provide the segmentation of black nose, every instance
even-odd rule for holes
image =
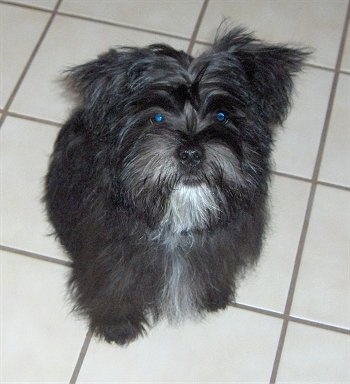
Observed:
[[[189,166],[193,166],[198,165],[202,162],[203,158],[203,150],[198,147],[189,147],[187,148],[183,147],[178,150],[178,155],[180,160],[182,164]]]

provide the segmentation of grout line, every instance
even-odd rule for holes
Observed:
[[[283,323],[271,375],[270,380],[270,384],[275,384],[279,366],[286,337],[295,290],[303,252],[311,215],[317,186],[317,182],[324,150],[333,106],[338,82],[341,63],[349,24],[350,12],[350,1],[349,1],[341,38],[339,48],[331,90],[328,101],[327,110],[321,135],[319,147],[312,177],[312,183],[302,229],[302,232],[300,237],[293,271],[284,312],[285,317]]]
[[[328,324],[316,322],[316,321],[299,318],[294,316],[289,316],[289,321],[296,323],[315,327],[317,328],[344,334],[346,335],[350,335],[350,329],[345,328]]]
[[[56,264],[62,265],[67,267],[71,267],[71,262],[52,257],[47,256],[39,254],[34,252],[28,251],[21,249],[8,246],[0,245],[0,250],[11,253],[13,253],[24,256],[33,258],[39,260],[49,262]]]
[[[322,329],[344,334],[350,334],[350,329],[345,328],[320,322],[313,320],[309,320],[305,319],[295,316],[287,316],[282,313],[262,308],[244,304],[238,303],[231,303],[230,306],[236,308],[244,310],[275,318],[284,320],[287,319],[292,322],[306,325],[316,327],[314,328]]]
[[[301,176],[290,174],[284,172],[276,171],[271,171],[272,175],[289,178],[289,179],[293,179],[298,181],[307,182],[311,182],[311,178],[309,178]]]
[[[240,303],[234,302],[230,304],[230,306],[236,308],[246,310],[264,315],[270,316],[271,317],[283,319],[283,314],[275,311],[269,310]]]
[[[201,44],[209,47],[213,45],[213,43],[209,41],[205,41],[203,40],[197,39],[195,42],[199,44]]]
[[[43,8],[39,6],[29,5],[30,4],[16,3],[10,2],[8,1],[0,0],[0,4],[8,5],[17,7],[24,8],[32,10],[41,11],[49,13],[53,12],[53,10],[49,8]]]
[[[40,123],[54,126],[59,128],[62,127],[63,123],[61,123],[46,119],[33,116],[23,114],[14,112],[7,111],[7,116],[12,117],[23,119]]]
[[[321,70],[331,72],[335,72],[336,69],[332,67],[320,64],[314,63],[305,63],[305,67],[308,68],[312,68]]]
[[[192,53],[193,48],[196,41],[197,36],[202,22],[208,5],[209,4],[209,0],[204,0],[194,28],[190,41],[187,51],[187,54],[191,55]]]
[[[311,63],[305,63],[305,67],[308,68],[318,69],[330,72],[334,72],[336,68],[320,64],[309,62]]]
[[[87,352],[93,335],[93,330],[90,329],[87,333],[83,344],[80,353],[75,367],[71,378],[69,382],[69,384],[75,384],[77,380],[82,366]]]
[[[58,0],[45,27],[39,38],[39,39],[32,52],[19,78],[3,110],[3,114],[0,119],[0,129],[6,117],[10,107],[29,69],[48,31],[52,23],[55,16],[60,5],[63,0]]]
[[[58,15],[87,21],[94,22],[106,25],[118,27],[130,30],[140,31],[141,32],[150,33],[162,36],[174,38],[182,40],[189,41],[189,37],[173,34],[161,31],[130,25],[106,20],[94,18],[90,16],[79,15],[67,12],[61,11],[57,13]]]
[[[277,171],[272,171],[272,174],[276,176],[283,177],[290,179],[292,179],[298,181],[310,183],[311,183],[313,179],[305,177],[291,174]],[[346,191],[350,191],[350,186],[343,185],[325,181],[320,181],[318,180],[314,182],[318,185],[320,185],[332,188]]]
[[[341,185],[332,183],[331,182],[317,181],[318,185],[329,187],[345,191],[350,192],[350,186]]]

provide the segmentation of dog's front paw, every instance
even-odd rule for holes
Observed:
[[[205,309],[210,312],[215,312],[226,308],[232,301],[232,294],[228,291],[223,291],[219,293],[215,292],[210,292],[207,297],[207,299],[205,303]]]
[[[119,320],[115,322],[106,324],[101,327],[98,333],[105,338],[108,343],[115,343],[119,345],[126,345],[135,340],[139,336],[145,333],[145,330],[142,324],[133,324],[130,320],[124,319],[126,320]]]

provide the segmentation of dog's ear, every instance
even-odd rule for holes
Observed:
[[[112,49],[101,55],[96,59],[81,65],[73,67],[65,71],[62,79],[66,88],[76,96],[78,104],[83,104],[92,107],[99,101],[101,95],[106,94],[108,90],[114,87],[124,71],[122,68],[122,55],[114,49]]]
[[[125,103],[125,94],[136,90],[143,84],[147,84],[151,82],[153,76],[156,80],[160,73],[164,77],[167,71],[172,72],[171,60],[174,60],[185,67],[188,67],[192,57],[181,51],[177,51],[169,46],[162,44],[155,44],[144,48],[122,47],[118,50],[112,49],[98,57],[97,59],[75,67],[71,68],[64,72],[63,81],[65,85],[77,98],[78,103],[83,104],[91,109],[96,103],[100,104],[109,100],[101,100],[101,96],[109,96],[113,95],[114,102]],[[148,71],[147,79],[140,80],[146,71]]]
[[[281,124],[287,116],[291,101],[291,95],[293,88],[293,78],[295,74],[301,70],[306,59],[312,51],[307,48],[296,48],[285,45],[276,45],[268,44],[256,39],[242,28],[235,28],[221,36],[216,38],[211,51],[215,53],[223,52],[238,60],[247,78],[251,88],[251,91],[257,104],[259,114],[269,125]]]
[[[83,110],[83,116],[85,127],[100,135],[105,133],[109,128],[113,128],[120,119],[121,111],[128,106],[126,101],[135,101],[135,96],[143,96],[148,99],[152,94],[152,86],[158,82],[166,82],[168,76],[174,75],[174,63],[178,63],[177,68],[188,67],[193,58],[182,51],[177,51],[169,46],[158,44],[143,48],[127,47],[121,47],[117,50],[113,49],[101,55],[97,59],[66,70],[62,79],[66,89],[74,96],[78,109]]]
[[[62,80],[66,89],[73,95],[76,106],[82,113],[82,121],[84,128],[101,138],[105,137],[114,127],[117,120],[115,116],[120,107],[125,99],[124,95],[127,91],[127,84],[126,77],[127,69],[130,64],[130,55],[125,51],[112,49],[101,55],[96,59],[81,65],[68,69],[64,74]]]

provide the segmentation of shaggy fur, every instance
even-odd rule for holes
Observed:
[[[266,208],[270,167],[269,160],[275,126],[282,123],[289,109],[293,75],[300,70],[307,51],[280,45],[267,45],[239,29],[234,29],[215,41],[212,47],[195,59],[166,45],[152,45],[148,47],[112,49],[95,60],[71,69],[66,76],[66,82],[78,99],[76,108],[59,133],[47,175],[45,200],[49,217],[62,244],[72,259],[71,289],[77,310],[88,318],[95,333],[110,342],[126,344],[145,332],[147,326],[163,317],[175,323],[186,317],[197,317],[226,307],[235,297],[236,282],[246,268],[256,263],[260,253],[267,219]]]

